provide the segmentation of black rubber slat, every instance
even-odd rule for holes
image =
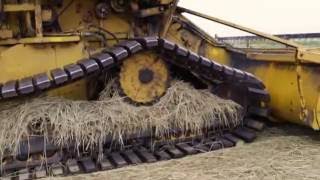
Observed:
[[[224,66],[216,62],[213,62],[212,65],[212,69],[215,73],[219,73],[223,72],[224,68]]]
[[[10,81],[2,85],[1,90],[1,94],[3,98],[10,98],[18,96],[17,90],[16,88],[17,82],[15,81]]]
[[[113,56],[116,61],[117,62],[119,63],[120,62],[129,56],[129,54],[127,50],[125,48],[121,47],[115,47],[109,50],[104,50],[104,53],[108,53],[112,56]]]
[[[248,114],[254,115],[262,117],[266,117],[266,118],[268,117],[270,113],[270,109],[266,108],[256,107],[257,106],[252,106],[248,108]]]
[[[224,133],[223,138],[224,138],[228,140],[233,143],[234,147],[235,146],[240,142],[243,141],[241,139],[229,133],[225,134]]]
[[[239,80],[241,80],[245,78],[246,76],[244,72],[240,70],[236,69],[234,69],[235,75],[235,77]]]
[[[123,155],[127,161],[128,161],[132,164],[141,164],[142,162],[141,160],[134,151],[130,150],[128,150],[124,152]]]
[[[56,85],[61,85],[67,82],[68,82],[69,78],[68,79],[68,74],[63,70],[59,68],[55,69],[51,71],[51,75],[53,80]]]
[[[71,80],[75,80],[80,78],[84,76],[85,74],[80,65],[74,64],[69,64],[71,65],[66,65],[64,68],[68,75]]]
[[[215,73],[213,72],[212,72],[211,68],[213,63],[212,62],[212,61],[204,57],[201,57],[200,60],[200,69],[202,76],[209,78],[211,78],[211,76]]]
[[[29,171],[27,170],[29,169],[21,169],[23,170],[19,170],[18,175],[18,179],[21,180],[27,180],[31,179],[31,175]]]
[[[223,146],[223,148],[228,148],[236,146],[235,145],[235,143],[228,139],[224,137],[221,137],[217,138],[217,142],[218,140]]]
[[[189,51],[185,48],[181,46],[178,46],[176,49],[176,55],[180,56],[181,57],[187,57],[189,55]]]
[[[59,165],[54,165],[52,166],[51,167],[51,173],[50,174],[54,176],[60,176],[64,174],[63,166]]]
[[[25,157],[28,157],[29,155],[36,154],[42,154],[45,152],[43,151],[49,152],[53,152],[57,150],[58,148],[56,147],[51,143],[46,140],[46,138],[42,137],[31,137],[27,140],[23,141],[19,143],[19,146],[17,155],[18,159]]]
[[[253,88],[249,87],[248,90],[248,94],[251,100],[266,101],[266,102],[270,101],[270,96],[268,92],[262,89]]]
[[[235,75],[235,70],[232,68],[227,66],[223,66],[224,78],[227,80],[236,80],[234,79]]]
[[[246,120],[245,118],[245,122],[244,120],[246,126],[249,128],[259,131],[261,131],[265,128],[265,124],[263,122],[256,120],[248,118]]]
[[[84,158],[80,160],[80,163],[83,168],[83,170],[87,173],[91,173],[97,171],[98,169],[93,160],[89,157],[88,158]]]
[[[163,160],[167,160],[171,159],[171,157],[166,151],[162,150],[160,151],[155,152],[155,157],[156,155],[157,159],[162,161]]]
[[[182,151],[175,147],[171,146],[171,147],[166,148],[166,150],[172,157],[173,158],[180,158],[186,155],[182,152]]]
[[[33,84],[33,79],[30,77],[22,79],[18,82],[18,90],[19,94],[24,95],[30,94],[34,92],[35,92],[35,88]]]
[[[158,37],[145,37],[143,38],[137,38],[136,40],[140,43],[146,48],[148,49],[152,49],[158,47],[159,45],[159,41]]]
[[[176,147],[186,154],[191,155],[198,153],[198,151],[188,144],[186,143],[180,143],[176,145]]]
[[[205,144],[200,143],[200,144],[193,146],[200,152],[209,152],[210,150],[210,148]]]
[[[84,70],[86,74],[90,74],[92,73],[99,72],[100,69],[98,64],[95,60],[91,59],[85,59],[78,61],[78,63]]]
[[[203,68],[210,69],[213,63],[212,62],[212,61],[204,57],[200,57],[200,62],[201,68]]]
[[[34,176],[36,179],[44,178],[48,175],[47,174],[45,167],[41,166],[36,166],[38,167],[35,167],[33,172]]]
[[[128,164],[124,158],[122,157],[120,153],[113,153],[109,155],[110,159],[115,165],[117,168],[120,168],[125,166],[128,165]]]
[[[172,42],[165,39],[161,39],[159,40],[160,42],[160,46],[165,50],[170,51],[174,51],[176,48],[177,47],[175,43]]]
[[[111,68],[115,66],[115,61],[114,59],[110,54],[106,53],[97,53],[99,54],[95,54],[90,57],[95,60],[96,60],[96,61],[100,66],[103,69],[107,69]]]
[[[100,166],[101,170],[104,170],[102,171],[106,170],[110,170],[115,168],[112,163],[111,163],[109,159],[105,158],[101,160],[98,164]]]
[[[233,131],[233,135],[234,134],[244,140],[244,141],[249,143],[254,141],[257,136],[257,134],[253,131],[249,129],[244,127],[241,127],[236,129]]]
[[[145,148],[144,147],[140,147],[140,148],[135,150],[135,151],[140,158],[141,158],[143,162],[152,163],[157,161],[156,157]]]
[[[134,54],[142,50],[143,50],[143,46],[138,42],[134,40],[130,40],[132,41],[125,41],[121,42],[116,46],[119,46],[125,48],[130,54]]]
[[[51,84],[51,82],[47,74],[46,73],[43,73],[36,75],[33,77],[33,81],[36,89],[39,90],[44,90],[50,88]]]
[[[72,159],[70,161],[69,159],[66,163],[66,166],[68,170],[68,172],[72,173],[70,174],[75,174],[80,173],[81,170],[77,161],[78,160]]]
[[[188,56],[189,65],[192,66],[193,66],[197,65],[200,61],[200,56],[197,54],[193,52],[190,52]]]
[[[209,151],[213,151],[218,150],[223,148],[223,146],[222,142],[214,140],[210,141],[208,141],[204,144],[209,148]]]
[[[252,74],[248,72],[245,72],[246,78],[245,77],[244,82],[248,83],[250,86],[250,84],[261,89],[265,89],[266,88],[262,81]]]

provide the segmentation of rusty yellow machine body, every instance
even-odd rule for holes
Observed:
[[[262,79],[266,86],[271,96],[270,109],[271,107],[271,115],[270,119],[276,121],[287,121],[308,126],[316,130],[320,129],[319,89],[320,85],[318,78],[320,58],[320,48],[308,48],[294,42],[264,33],[223,20],[193,11],[188,9],[180,8],[180,12],[184,12],[193,15],[255,35],[277,43],[283,45],[283,48],[238,48],[223,44],[220,46],[216,43],[206,45],[202,50],[206,56],[214,58],[225,64],[251,72]],[[206,35],[202,32],[203,36],[212,39]]]
[[[177,6],[178,1],[170,0],[82,0],[1,0],[0,26],[0,84],[10,84],[14,80],[22,80],[35,74],[48,73],[53,69],[62,67],[87,57],[104,48],[111,47],[118,42],[136,37],[155,36],[165,38],[183,46],[187,49],[198,53],[203,56],[233,67],[249,71],[262,79],[271,95],[270,109],[274,119],[290,121],[309,126],[316,130],[320,130],[320,100],[319,96],[320,82],[317,77],[319,73],[320,51],[315,49],[307,49],[292,42],[285,40],[186,9]],[[135,57],[136,61],[125,62],[121,70],[120,81],[124,93],[137,103],[151,102],[155,97],[159,97],[164,94],[169,77],[166,66],[149,52]],[[188,13],[257,35],[284,45],[288,48],[278,49],[240,49],[220,42],[206,33],[185,17],[183,13]],[[94,80],[89,78],[49,91],[51,95],[60,95],[75,99],[91,99],[94,93],[92,89],[95,85]],[[142,82],[149,82],[149,87],[137,79],[139,72],[144,71],[143,66],[152,66],[155,78],[144,77]],[[142,90],[139,95],[135,94],[136,89]],[[146,70],[145,75],[151,74]]]

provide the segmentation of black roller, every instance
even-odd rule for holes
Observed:
[[[32,77],[26,77],[28,78],[21,79],[18,83],[18,90],[19,94],[24,95],[30,94],[35,92],[35,88],[33,84],[33,80]]]
[[[126,41],[120,42],[117,46],[125,48],[125,49],[131,54],[129,55],[134,54],[143,50],[143,46],[137,41],[133,40],[129,41]]]
[[[17,84],[17,81],[10,81],[2,85],[1,90],[1,96],[4,98],[12,98],[18,96],[18,93],[16,88]]]
[[[159,38],[157,37],[144,37],[142,38],[138,38],[134,39],[136,40],[140,43],[147,49],[154,49],[158,47],[159,45]]]
[[[80,65],[74,64],[69,64],[71,65],[66,65],[64,68],[68,75],[71,80],[76,80],[83,77],[85,74]]]
[[[101,67],[104,69],[108,69],[115,66],[115,61],[114,59],[110,54],[106,53],[98,53],[91,56],[91,58],[95,60],[100,66]]]
[[[84,70],[86,74],[90,74],[94,73],[99,72],[100,69],[98,64],[95,60],[91,59],[85,59],[78,61],[78,63]]]
[[[117,61],[115,62],[120,62],[129,56],[129,54],[127,50],[125,48],[121,47],[115,47],[109,50],[105,50],[102,52],[107,53],[108,53]]]
[[[40,73],[42,74],[35,75],[33,78],[34,84],[36,89],[39,90],[45,90],[49,88],[50,88],[51,84],[51,82],[47,74],[45,73]]]
[[[68,82],[69,78],[68,79],[68,74],[66,73],[67,72],[59,68],[58,68],[56,69],[55,69],[51,71],[51,75],[53,80],[56,85],[61,85],[67,82]]]

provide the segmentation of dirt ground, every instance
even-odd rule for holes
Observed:
[[[86,175],[80,175],[72,177],[62,178],[58,178],[62,180],[91,179],[96,180],[100,179],[117,180],[190,180],[197,179],[202,180],[225,179],[288,179],[292,180],[309,179],[320,179],[320,137],[318,133],[305,128],[289,125],[283,125],[279,127],[269,127],[259,137],[256,142],[249,144],[244,144],[237,147],[188,157],[182,159],[174,160],[152,164],[147,164],[129,167],[106,172],[102,172]]]

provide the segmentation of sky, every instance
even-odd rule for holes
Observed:
[[[179,6],[185,7],[197,11],[242,25],[261,31],[273,34],[311,33],[320,32],[320,0],[180,0]],[[206,31],[213,35],[217,34],[220,37],[226,36],[247,35],[244,33],[226,28],[224,26],[193,16],[188,16],[192,21]]]

